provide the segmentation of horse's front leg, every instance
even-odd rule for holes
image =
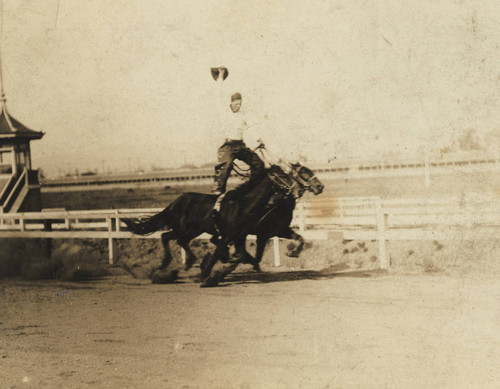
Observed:
[[[299,234],[298,234],[290,228],[289,227],[283,231],[279,234],[277,236],[287,239],[294,240],[296,243],[295,247],[289,249],[286,254],[289,257],[298,257],[303,249],[305,242],[304,238]]]
[[[241,250],[236,249],[236,245],[235,243],[236,252],[240,251],[242,253],[236,255],[241,255],[242,259],[241,262],[247,264],[249,264],[253,266],[254,270],[259,271],[260,271],[259,262],[259,261],[246,250],[245,244],[243,244]]]
[[[228,247],[227,249],[228,241],[225,239],[221,239],[217,241],[217,246],[215,252],[210,256],[207,255],[203,260],[200,266],[201,270],[202,287],[208,285],[205,285],[210,277],[213,268],[217,261],[221,259],[225,259],[228,255]]]

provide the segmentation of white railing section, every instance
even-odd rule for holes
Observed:
[[[500,201],[492,199],[473,200],[461,198],[437,199],[406,199],[384,200],[375,197],[355,198],[332,198],[310,197],[297,203],[292,224],[306,239],[323,240],[328,239],[377,240],[379,244],[379,266],[384,269],[390,266],[388,255],[387,242],[393,240],[473,240],[490,239],[500,232]],[[122,219],[146,217],[160,212],[163,208],[146,208],[140,209],[98,210],[81,211],[47,210],[40,212],[12,213],[0,214],[0,238],[97,238],[108,239],[109,263],[113,264],[116,254],[114,239],[147,238],[159,238],[162,231],[146,236],[139,236],[125,230]],[[280,266],[279,247],[279,240],[274,238],[274,261],[276,266]],[[205,233],[198,238],[209,238]]]

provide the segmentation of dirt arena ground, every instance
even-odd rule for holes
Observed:
[[[217,289],[203,289],[185,274],[177,284],[153,285],[147,277],[160,262],[162,245],[156,240],[118,241],[117,267],[108,272],[106,241],[56,242],[52,259],[26,259],[26,242],[11,243],[11,251],[0,250],[0,388],[358,388],[498,388],[500,381],[500,257],[500,242],[495,235],[479,242],[390,242],[391,272],[376,271],[378,250],[375,242],[336,241],[316,242],[298,258],[286,258],[286,243],[281,246],[282,267],[273,268],[272,248],[265,255],[261,274],[242,268]],[[422,177],[372,178],[326,182],[325,196],[355,196],[378,195],[385,198],[446,196],[475,189],[490,191],[500,185],[497,175],[462,174],[460,180],[453,174],[433,177],[431,188],[425,188]],[[53,192],[43,194],[43,207],[75,209],[163,207],[185,191],[209,191],[208,187],[165,187],[152,188],[118,188],[111,191]],[[201,256],[206,248],[202,242],[194,249]],[[105,277],[83,281],[88,275]],[[174,253],[179,258],[178,248],[173,247]]]
[[[279,267],[259,274],[244,270],[235,274],[221,288],[203,289],[186,277],[176,284],[158,285],[123,274],[86,282],[26,281],[19,278],[2,279],[0,285],[0,388],[81,388],[90,387],[125,388],[495,388],[500,381],[500,304],[500,282],[491,274],[426,273],[384,272],[373,270],[293,270]]]

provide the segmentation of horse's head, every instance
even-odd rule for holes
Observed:
[[[322,193],[324,186],[320,181],[315,175],[313,171],[306,167],[298,163],[291,165],[291,174],[295,181],[305,190],[311,191],[316,195]]]

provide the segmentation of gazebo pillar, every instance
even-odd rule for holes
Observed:
[[[17,175],[18,171],[17,166],[17,162],[15,148],[13,145],[11,153],[12,167],[12,173],[13,175]]]

